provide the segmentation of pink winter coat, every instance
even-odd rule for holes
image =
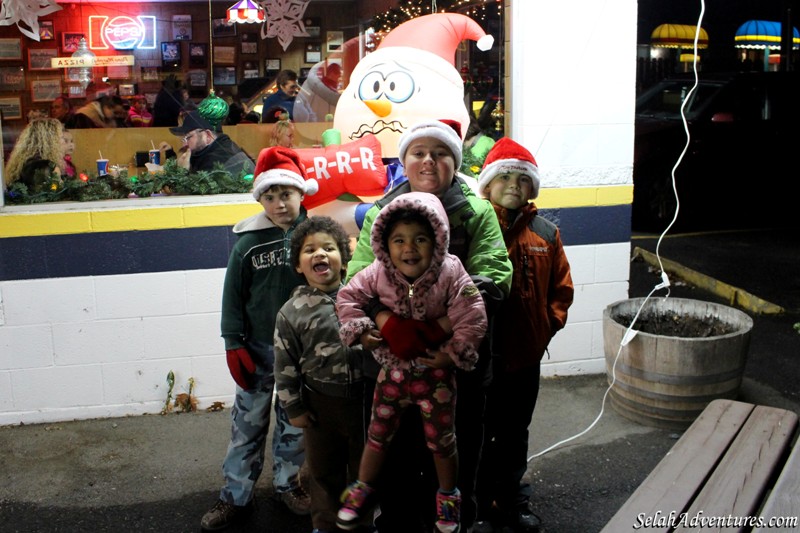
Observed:
[[[483,299],[458,258],[447,252],[449,244],[449,224],[444,208],[437,197],[428,193],[413,192],[401,195],[384,207],[377,216],[372,227],[371,242],[375,258],[372,264],[359,272],[337,294],[337,312],[341,325],[340,334],[343,341],[348,346],[358,342],[362,333],[377,327],[364,310],[369,301],[375,296],[394,313],[402,317],[426,321],[448,315],[454,334],[438,348],[448,354],[456,366],[471,371],[478,359],[478,348],[487,330],[487,321]],[[387,215],[398,209],[416,209],[431,222],[435,236],[434,252],[430,267],[411,284],[393,265],[382,238]],[[392,354],[385,344],[372,351],[376,360],[385,368],[411,368],[415,362],[401,360]]]

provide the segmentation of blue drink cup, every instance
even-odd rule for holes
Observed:
[[[160,154],[161,156],[160,150],[150,150],[149,153],[149,162],[156,165],[160,165]]]
[[[98,176],[108,175],[108,166],[109,160],[107,159],[98,159],[97,162],[97,168]]]

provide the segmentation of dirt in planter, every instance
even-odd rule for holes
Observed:
[[[644,333],[685,338],[702,338],[718,336],[734,333],[737,328],[716,318],[701,318],[681,315],[676,313],[662,314],[642,313],[638,319],[634,329]],[[635,314],[621,314],[613,317],[616,322],[627,328],[633,320]]]

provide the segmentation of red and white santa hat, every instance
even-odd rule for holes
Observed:
[[[314,179],[308,179],[303,165],[296,151],[283,147],[278,146],[262,149],[259,155],[254,172],[253,196],[256,200],[273,185],[283,185],[295,187],[304,194],[313,195],[319,190],[319,183]]]
[[[376,51],[380,51],[384,55],[404,61],[410,60],[414,55],[409,55],[409,48],[430,53],[431,62],[438,63],[440,59],[447,63],[441,65],[440,73],[461,80],[460,72],[455,67],[455,53],[462,40],[474,40],[479,50],[485,51],[491,49],[494,39],[491,35],[486,34],[477,22],[467,16],[456,13],[434,13],[409,20],[390,31],[382,40]]]
[[[484,197],[487,197],[486,188],[496,176],[513,172],[523,173],[531,177],[533,182],[532,200],[539,196],[540,176],[538,166],[531,152],[518,143],[507,137],[502,137],[493,146],[486,156],[483,168],[478,178],[478,189]]]

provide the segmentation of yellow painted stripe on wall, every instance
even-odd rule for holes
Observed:
[[[107,209],[92,211],[77,211],[63,212],[55,211],[14,213],[10,212],[0,212],[0,238],[105,232],[135,231],[200,227],[229,226],[260,211],[262,207],[254,201],[249,203],[175,205],[162,207],[144,206],[136,208]],[[542,188],[536,202],[537,206],[546,209],[631,204],[633,189],[632,185],[603,187],[581,187],[557,189]]]
[[[623,185],[621,186],[561,188],[541,188],[539,197],[534,201],[539,208],[559,208],[578,207],[632,204],[633,185]]]
[[[5,237],[30,236],[61,234],[86,233],[92,231],[91,212],[43,212],[41,213],[30,213],[10,215],[0,213],[0,238]]]

